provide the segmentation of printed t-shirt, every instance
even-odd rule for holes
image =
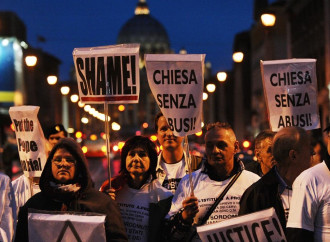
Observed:
[[[240,198],[246,189],[260,178],[259,176],[249,171],[243,170],[242,173],[237,180],[211,215],[206,224],[215,223],[238,216]],[[193,222],[199,224],[200,220],[203,218],[207,211],[213,204],[220,194],[230,182],[231,178],[223,181],[215,181],[210,179],[207,174],[203,173],[200,169],[192,173],[192,177],[194,189],[194,195],[198,198],[199,210]],[[177,213],[182,207],[182,201],[190,195],[189,175],[186,175],[181,181],[177,190],[173,198],[171,208],[167,218]]]
[[[330,172],[324,161],[302,172],[296,179],[293,184],[293,192],[292,199],[290,204],[291,206],[288,220],[287,227],[294,228],[299,228],[311,231],[314,231],[314,241],[330,241]]]
[[[126,184],[116,195],[116,201],[120,209],[121,214],[123,219],[129,241],[147,241],[148,235],[149,211],[149,203],[156,203],[161,200],[172,196],[172,193],[161,186],[157,180],[154,180],[150,183],[148,183],[141,187],[139,190],[131,188]]]
[[[164,187],[169,190],[174,191],[176,190],[179,183],[182,177],[183,177],[186,175],[185,166],[183,159],[181,161],[174,164],[168,164],[164,162],[161,163],[161,165],[167,175],[162,185]]]

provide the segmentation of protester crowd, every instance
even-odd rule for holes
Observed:
[[[310,134],[300,127],[286,127],[275,133],[268,130],[261,131],[255,140],[255,151],[256,161],[245,165],[235,154],[239,151],[239,145],[234,131],[229,124],[217,122],[207,125],[205,136],[205,157],[196,157],[186,153],[182,145],[183,138],[174,135],[164,116],[160,112],[155,119],[155,129],[159,143],[164,148],[158,155],[155,144],[146,137],[135,136],[128,139],[121,151],[121,167],[119,175],[103,183],[102,188],[94,187],[85,157],[78,143],[68,137],[63,126],[58,124],[44,133],[48,142],[47,161],[40,177],[28,178],[23,175],[12,182],[5,174],[0,174],[1,203],[0,212],[0,241],[29,241],[28,214],[32,210],[66,213],[96,213],[105,215],[104,229],[107,241],[201,241],[195,227],[219,222],[273,207],[288,241],[330,241],[330,141],[327,145],[328,154],[321,156],[325,159],[317,162],[313,160],[314,151]],[[330,126],[324,130],[330,140]]]

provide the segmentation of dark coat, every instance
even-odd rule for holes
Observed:
[[[277,178],[275,167],[272,168],[272,169],[255,183],[250,186],[244,193],[241,198],[240,202],[240,206],[239,215],[247,214],[259,211],[273,207],[275,210],[281,224],[284,232],[286,231],[286,222],[285,213],[279,192],[279,182]]]
[[[66,138],[60,140],[58,144],[54,147],[49,156],[40,179],[40,185],[41,192],[31,197],[21,209],[19,213],[15,241],[28,241],[28,209],[33,209],[51,211],[62,211],[89,212],[102,214],[106,215],[105,228],[106,237],[107,241],[127,241],[127,236],[117,203],[108,196],[92,188],[92,181],[86,165],[86,160],[78,144],[77,144],[71,139]],[[75,177],[72,183],[79,183],[81,186],[80,190],[76,192],[63,192],[49,185],[51,181],[56,182],[51,171],[51,163],[56,149],[66,148],[74,157],[76,161],[76,170]]]

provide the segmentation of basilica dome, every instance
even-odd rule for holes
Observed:
[[[140,43],[140,53],[142,57],[146,53],[170,53],[170,48],[169,39],[166,31],[164,27],[160,22],[150,15],[149,9],[145,0],[139,0],[139,1],[135,10],[135,15],[124,24],[119,33],[117,40],[117,44],[132,43]]]

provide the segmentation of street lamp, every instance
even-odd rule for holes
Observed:
[[[71,102],[75,103],[78,102],[79,98],[80,97],[76,94],[73,94],[73,96],[72,94],[70,98]]]
[[[274,14],[270,13],[265,13],[261,15],[261,21],[263,25],[263,26],[268,27],[273,27],[275,24],[276,20],[276,16]]]
[[[67,129],[69,126],[69,110],[67,97],[68,93],[69,95],[70,89],[68,86],[62,86],[60,90],[61,90],[62,98],[62,120],[63,126]]]
[[[68,95],[70,91],[70,88],[67,86],[62,86],[61,89],[61,94],[64,96]]]
[[[227,73],[225,72],[218,72],[217,74],[217,78],[219,82],[225,82],[227,78]]]
[[[47,81],[49,85],[55,85],[57,82],[57,77],[55,75],[51,75],[47,77]]]
[[[205,92],[203,92],[203,101],[207,100],[208,98],[208,94]]]
[[[234,52],[232,57],[234,62],[238,63],[242,62],[244,58],[244,54],[241,52]]]
[[[37,63],[37,57],[35,56],[30,55],[25,57],[25,62],[27,66],[32,67],[36,65]]]
[[[207,84],[206,87],[207,91],[211,93],[213,93],[214,92],[216,88],[215,84],[211,83],[209,84]]]

